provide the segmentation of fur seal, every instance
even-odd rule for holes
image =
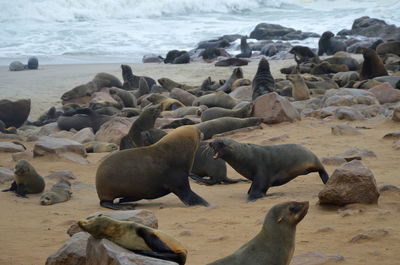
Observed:
[[[209,94],[199,97],[193,101],[193,106],[196,106],[205,105],[208,107],[219,107],[228,109],[232,109],[238,102],[238,101],[229,95],[222,91],[220,91],[213,93]]]
[[[95,153],[108,152],[112,152],[118,150],[119,146],[113,143],[103,142],[96,141],[92,141],[87,143],[86,144],[85,142],[84,147],[87,153]]]
[[[376,49],[377,54],[381,56],[385,55],[389,53],[394,54],[400,56],[400,41],[387,41],[389,42],[382,43],[377,46]]]
[[[222,86],[217,89],[217,91],[222,91],[226,93],[227,93],[231,92],[233,83],[237,80],[243,78],[243,72],[241,68],[239,67],[234,69],[230,77]]]
[[[75,115],[71,116],[60,116],[57,121],[57,124],[60,129],[63,130],[69,131],[70,129],[74,129],[78,131],[84,128],[88,127],[92,128],[95,134],[99,129],[102,124],[111,119],[111,117],[106,115],[102,115],[88,108],[82,108],[84,109],[79,109],[75,111]]]
[[[133,90],[139,88],[139,81],[141,76],[137,76],[133,74],[132,69],[129,65],[126,65],[122,64],[121,67],[124,84],[123,84],[122,88],[126,90]],[[143,77],[147,83],[148,87],[150,87],[150,88],[155,84],[156,84],[155,80],[149,77],[145,76],[143,76]]]
[[[334,57],[327,58],[321,61],[325,62],[325,61],[330,63],[331,64],[342,65],[346,65],[350,71],[356,71],[360,69],[361,68],[360,65],[357,60],[351,57],[344,57],[332,56]]]
[[[332,55],[339,51],[346,51],[346,44],[341,41],[334,38],[333,39],[334,35],[331,31],[325,31],[321,36],[318,43],[318,56],[322,56],[325,52],[328,55]]]
[[[101,206],[113,209],[120,209],[125,207],[119,203],[136,201],[144,199],[154,199],[173,193],[185,204],[190,206],[195,205],[209,206],[208,202],[192,191],[189,183],[188,176],[192,168],[194,157],[200,141],[200,132],[196,126],[189,125],[177,128],[156,143],[150,146],[124,150],[113,153],[102,161],[97,169],[96,178],[96,187]],[[118,203],[114,203],[115,198],[120,198]]]
[[[256,73],[252,82],[252,87],[253,91],[252,98],[254,100],[258,97],[262,95],[267,93],[272,92],[275,90],[275,81],[272,76],[270,70],[270,68],[268,60],[264,57],[262,57],[262,58],[259,62],[258,68]]]
[[[147,100],[156,105],[156,104],[160,104],[162,109],[162,111],[170,110],[174,110],[185,106],[184,104],[177,100],[163,95],[159,93],[153,93],[146,97]]]
[[[294,58],[298,66],[299,65],[303,63],[309,63],[316,64],[320,63],[320,59],[319,58],[309,47],[297,45],[298,46],[294,46],[289,52],[289,53],[294,54]]]
[[[161,259],[173,261],[181,265],[185,264],[186,261],[187,251],[177,240],[161,231],[132,221],[120,221],[103,215],[99,215],[78,221],[78,224],[81,229],[91,234],[94,238],[99,239],[105,238],[117,244],[122,247],[137,253],[140,254]]]
[[[164,61],[165,64],[171,63],[172,64],[176,64],[189,63],[190,59],[188,52],[184,51],[174,50],[172,50],[168,52]]]
[[[241,53],[236,55],[235,57],[238,58],[250,58],[252,55],[252,50],[248,44],[247,42],[247,38],[248,37],[245,36],[241,37],[240,47]]]
[[[53,106],[47,111],[39,117],[37,121],[32,122],[31,124],[35,126],[42,126],[51,123],[56,122],[57,120],[63,113],[62,111],[58,110]]]
[[[175,129],[182,126],[189,125],[193,125],[199,123],[187,118],[181,118],[183,119],[178,119],[173,121],[168,124],[163,125],[161,128],[162,129]]]
[[[160,85],[165,89],[171,92],[173,88],[178,88],[188,91],[186,90],[191,90],[199,88],[195,86],[191,86],[179,83],[172,80],[168,78],[161,78],[157,80]]]
[[[40,198],[40,204],[43,205],[50,205],[54,204],[68,201],[71,197],[72,194],[70,182],[64,179],[61,179],[58,183],[54,184],[50,190],[42,194]]]
[[[18,197],[22,197],[27,198],[26,194],[33,194],[40,193],[44,190],[45,186],[45,182],[42,176],[41,177],[29,162],[25,160],[19,160],[15,166],[14,175],[15,180],[12,183],[10,188],[3,190],[3,192],[10,191],[14,191]]]
[[[252,181],[251,187],[248,192],[248,201],[254,201],[265,196],[268,189],[272,186],[278,186],[283,185],[300,175],[307,174],[311,172],[318,172],[323,183],[327,182],[329,177],[318,157],[309,150],[300,145],[292,144],[288,144],[268,146],[262,146],[253,144],[241,143],[235,141],[227,138],[220,138],[211,142],[210,146],[214,151],[214,158],[222,158],[229,164],[239,173],[246,178]]]
[[[229,58],[227,59],[221,60],[215,63],[215,66],[219,67],[236,66],[243,66],[248,65],[248,61],[244,59],[236,58]]]
[[[140,147],[144,145],[141,139],[141,132],[144,131],[149,130],[153,128],[156,120],[159,116],[161,111],[161,105],[154,105],[156,106],[151,106],[145,109],[139,116],[132,124],[129,130],[127,135],[122,138],[120,144],[120,150],[136,147]]]
[[[136,97],[131,93],[123,89],[122,89],[114,87],[112,88],[110,88],[109,93],[116,96],[122,101],[123,105],[123,107],[135,107],[137,106]]]
[[[217,107],[209,108],[202,112],[201,116],[201,120],[202,122],[215,119],[217,118],[226,117],[230,117],[245,118],[250,117],[253,109],[253,103],[249,103],[247,104],[246,104],[242,107],[238,109],[226,109]]]
[[[266,216],[261,230],[255,237],[245,244],[232,254],[207,265],[241,265],[245,264],[258,265],[286,265],[290,264],[294,252],[295,246],[296,225],[304,218],[308,211],[309,206],[309,202],[299,202],[291,201],[278,204],[272,207],[268,212]]]
[[[287,75],[287,79],[292,83],[292,96],[296,101],[309,99],[310,97],[310,92],[308,87],[303,78],[300,74],[290,74],[292,75]]]
[[[348,67],[344,64],[332,64],[327,61],[323,61],[311,69],[310,73],[313,75],[319,75],[328,74],[332,73],[345,72],[349,71]]]
[[[197,115],[206,109],[207,109],[207,106],[203,105],[199,105],[201,106],[188,106],[182,107],[172,111],[163,111],[161,114],[162,117],[181,118],[182,118],[187,115]]]
[[[262,121],[262,118],[241,118],[227,117],[224,117],[202,122],[196,125],[200,130],[203,134],[204,140],[210,139],[214,135],[242,128],[259,125]]]
[[[368,48],[363,52],[364,61],[362,65],[362,66],[360,74],[360,80],[371,79],[375,77],[383,76],[387,76],[388,74],[383,63],[381,59],[378,55],[375,50]]]
[[[24,124],[28,117],[30,113],[31,107],[31,99],[24,99],[13,101],[15,102],[5,99],[0,100],[0,120],[4,123],[6,128],[10,127],[14,127],[18,128]]]

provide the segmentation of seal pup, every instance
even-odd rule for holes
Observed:
[[[286,265],[290,264],[295,248],[296,225],[304,218],[308,211],[309,205],[309,201],[301,202],[291,201],[278,204],[272,207],[268,212],[266,216],[261,230],[255,237],[245,244],[232,254],[228,256],[208,264],[209,265],[242,265],[246,264],[257,265]]]
[[[320,63],[320,60],[318,56],[308,47],[304,46],[296,45],[289,51],[289,53],[294,54],[294,58],[298,66],[303,63],[307,63],[318,64]]]
[[[298,176],[307,174],[311,172],[318,172],[322,181],[324,184],[328,181],[329,177],[318,157],[309,150],[300,145],[294,144],[289,144],[266,146],[244,143],[240,143],[227,138],[220,138],[213,141],[209,144],[214,151],[214,158],[222,158],[236,170],[239,174],[252,181],[251,187],[248,192],[248,201],[254,201],[265,196],[267,191],[270,187],[284,185]]]
[[[364,62],[363,62],[360,74],[360,80],[371,79],[375,77],[383,76],[387,76],[388,74],[382,61],[375,50],[368,48],[363,51]]]
[[[155,144],[146,147],[142,147],[118,151],[105,158],[100,164],[97,170],[96,177],[96,189],[102,207],[113,209],[120,209],[124,208],[123,202],[130,202],[145,199],[154,199],[173,193],[185,204],[190,206],[197,205],[209,206],[208,202],[192,191],[189,183],[188,176],[192,168],[194,157],[200,141],[200,132],[196,126],[189,125],[177,128],[163,138]],[[113,203],[116,198],[119,198],[119,203]]]
[[[237,80],[243,78],[243,72],[241,68],[239,67],[234,69],[229,79],[220,87],[215,91],[222,91],[226,93],[227,93],[231,92],[233,83]]]
[[[208,107],[219,107],[228,109],[232,109],[238,102],[238,101],[229,95],[222,91],[218,91],[213,93],[198,97],[193,102],[193,106],[196,106],[205,105]]]
[[[173,261],[181,265],[185,264],[186,261],[187,251],[180,242],[160,230],[151,228],[132,221],[121,221],[102,215],[91,217],[78,221],[78,224],[81,229],[91,234],[94,238],[99,239],[105,238],[120,246],[136,253],[160,259]]]
[[[78,131],[84,128],[88,127],[92,128],[94,133],[98,131],[101,125],[112,118],[111,116],[103,115],[99,114],[95,111],[88,108],[82,108],[84,109],[79,109],[73,112],[74,116],[60,116],[57,121],[57,126],[62,130],[70,131],[68,130],[73,129]],[[71,112],[67,115],[72,114]]]
[[[310,92],[308,87],[303,78],[300,74],[289,74],[291,75],[287,75],[287,79],[292,83],[292,97],[297,101],[302,100],[306,100],[310,98]]]
[[[236,109],[226,109],[217,107],[209,108],[205,110],[201,113],[201,120],[202,122],[219,118],[224,117],[228,117],[245,118],[250,117],[253,109],[254,104],[252,103],[248,103],[246,104],[240,108]]]
[[[15,180],[12,183],[10,188],[3,190],[3,192],[12,191],[16,193],[16,196],[20,197],[27,198],[26,194],[33,194],[40,193],[44,190],[45,186],[45,182],[42,176],[41,177],[29,162],[25,160],[19,160],[15,166],[14,175]]]
[[[325,52],[328,55],[332,55],[339,51],[346,51],[346,44],[343,42],[334,38],[334,34],[330,31],[325,31],[321,36],[318,43],[318,56],[322,56]]]
[[[119,149],[118,145],[117,145],[113,143],[104,142],[96,141],[90,141],[92,142],[84,143],[84,147],[87,153],[96,153],[107,152],[111,152],[115,151]]]
[[[123,89],[128,90],[133,90],[139,88],[139,81],[141,76],[137,76],[133,74],[132,69],[129,65],[126,65],[122,64],[121,67],[123,80],[124,82],[122,86]],[[143,77],[147,83],[148,87],[150,87],[150,88],[155,84],[156,84],[155,80],[149,77],[145,76],[143,76]]]
[[[174,110],[185,106],[184,104],[177,100],[163,95],[159,93],[153,93],[148,96],[145,98],[149,101],[154,104],[160,104],[162,107],[162,111],[170,110]]]
[[[272,92],[275,90],[275,81],[271,74],[268,60],[264,57],[262,57],[262,58],[259,62],[258,68],[256,73],[252,82],[252,87],[253,91],[252,98],[253,101],[258,97],[264,94]]]
[[[67,201],[70,199],[72,194],[70,182],[64,179],[61,179],[58,183],[54,184],[50,190],[42,194],[40,198],[40,204],[43,205],[50,205]]]
[[[247,36],[242,36],[244,37],[241,37],[240,47],[241,53],[236,55],[235,57],[238,58],[250,58],[252,55],[252,50],[248,44],[247,41]]]

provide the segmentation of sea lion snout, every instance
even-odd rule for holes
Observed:
[[[289,209],[293,216],[294,221],[297,223],[301,221],[304,218],[308,211],[309,207],[309,202],[307,201],[303,201],[305,202],[293,202]]]
[[[209,147],[213,148],[214,154],[213,158],[215,159],[219,158],[224,154],[223,150],[225,147],[226,146],[222,139],[217,139],[212,142],[209,143]]]

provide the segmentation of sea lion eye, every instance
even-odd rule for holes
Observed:
[[[298,211],[297,207],[296,206],[292,206],[289,208],[290,212],[295,213]]]

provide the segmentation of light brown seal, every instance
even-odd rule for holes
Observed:
[[[201,120],[202,122],[215,119],[217,118],[226,117],[230,117],[245,118],[250,117],[253,109],[253,103],[249,103],[247,104],[246,104],[242,107],[238,109],[226,109],[217,107],[209,108],[205,110],[201,113]]]
[[[309,99],[310,98],[310,94],[309,89],[307,85],[304,80],[300,74],[289,74],[291,75],[287,75],[287,79],[292,83],[292,96],[296,101]]]

